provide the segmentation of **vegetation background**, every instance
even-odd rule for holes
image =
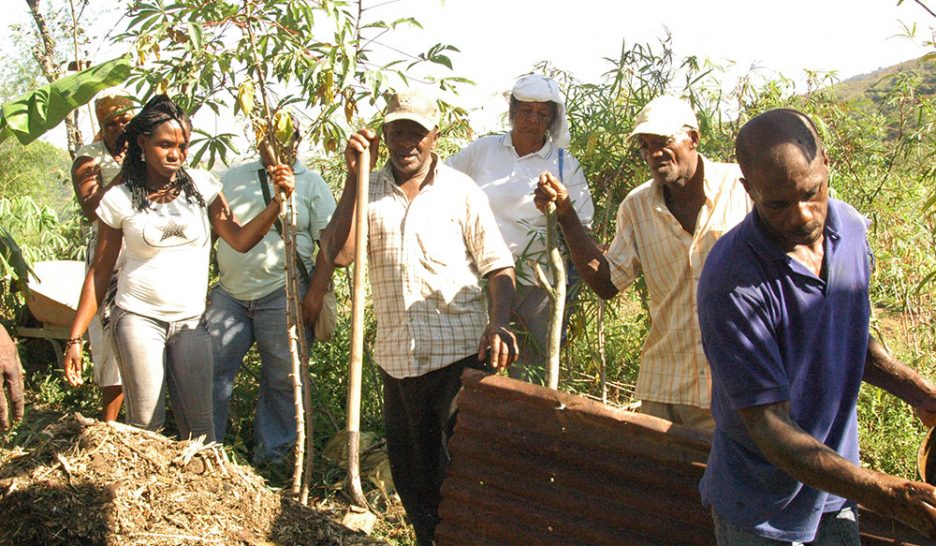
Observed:
[[[668,35],[653,43],[624,44],[608,61],[607,72],[595,81],[584,81],[545,62],[529,69],[555,77],[565,92],[573,139],[570,149],[584,167],[596,205],[595,238],[604,245],[613,238],[615,209],[627,192],[650,176],[627,137],[638,109],[654,97],[669,91],[689,98],[700,118],[703,154],[715,160],[732,161],[734,137],[744,121],[768,108],[786,106],[804,110],[816,119],[832,160],[832,191],[871,219],[870,240],[877,259],[871,291],[874,332],[898,358],[936,380],[936,335],[934,289],[936,270],[934,91],[936,72],[930,59],[915,60],[882,72],[839,83],[831,74],[811,73],[805,93],[784,76],[766,82],[745,76],[726,89],[726,68],[694,57],[675,58]],[[133,82],[142,98],[164,88],[193,109],[206,108],[231,116],[237,87],[245,78],[271,81],[277,105],[289,105],[303,113],[310,145],[305,161],[323,174],[337,196],[345,179],[339,149],[348,129],[373,121],[367,112],[380,107],[382,90],[402,84],[429,64],[428,80],[447,90],[467,82],[452,75],[447,44],[391,65],[368,66],[365,33],[352,3],[325,14],[345,40],[339,48],[326,41],[302,44],[280,28],[302,27],[305,15],[292,1],[281,11],[267,5],[253,20],[273,61],[259,72],[244,55],[244,35],[222,35],[248,21],[233,3],[177,2],[175,12],[159,2],[134,2],[125,35],[149,61],[136,70]],[[28,260],[83,258],[86,233],[70,191],[69,154],[41,141],[24,147],[10,140],[0,143],[0,226],[11,234]],[[641,344],[650,324],[641,281],[605,305],[589,289],[580,290],[562,357],[560,389],[622,405],[631,403]],[[338,333],[332,341],[312,347],[318,495],[329,495],[343,487],[344,471],[322,453],[343,427],[350,321],[349,270],[336,271],[339,306]],[[863,463],[880,471],[915,478],[916,450],[925,432],[907,405],[866,384],[860,394],[859,417]],[[99,404],[95,388],[72,390],[64,382],[49,349],[39,340],[21,340],[21,353],[28,371],[29,406],[25,419],[2,440],[2,445],[28,448],[42,441],[41,429],[58,414],[75,411],[97,416]],[[249,461],[259,360],[252,352],[237,385],[228,442],[237,456]],[[379,377],[368,352],[365,365],[362,429],[373,433],[374,452],[379,452],[382,429]],[[0,282],[0,322],[12,332],[30,322],[22,294],[10,290],[15,275],[2,259],[6,277]],[[444,158],[474,137],[462,110],[446,104],[440,153]],[[6,100],[38,84],[35,66],[19,59],[0,72],[0,99]],[[201,135],[193,157],[218,170],[234,150],[233,135]],[[310,51],[327,61],[301,82],[291,78]],[[205,26],[185,41],[177,34],[213,16],[231,25]],[[385,480],[371,472],[370,496],[380,507]],[[404,544],[412,539],[406,531],[387,527],[384,537]],[[415,23],[405,18],[376,25],[380,32]],[[368,345],[373,341],[374,320],[367,315]],[[16,36],[30,48],[28,28]],[[49,16],[67,22],[67,10]],[[205,6],[220,6],[218,12],[205,12]]]

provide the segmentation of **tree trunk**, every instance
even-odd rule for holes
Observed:
[[[40,66],[45,77],[49,83],[58,79],[63,75],[56,65],[55,56],[55,43],[52,37],[45,19],[40,10],[40,0],[25,0],[36,25],[40,40],[33,50],[34,57]],[[65,120],[68,143],[68,150],[73,160],[77,150],[84,142],[79,128],[76,122],[76,117],[68,116]]]

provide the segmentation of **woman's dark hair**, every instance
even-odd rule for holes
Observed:
[[[138,136],[143,135],[150,136],[160,124],[175,120],[185,129],[191,132],[191,123],[185,112],[166,95],[162,94],[151,98],[135,117],[131,120],[118,140],[117,150],[126,144],[127,152],[122,167],[123,180],[130,190],[132,203],[136,210],[145,210],[153,206],[147,198],[148,192],[146,185],[146,166],[143,156],[143,151],[138,142]],[[176,173],[176,181],[189,202],[205,207],[206,203],[196,188],[191,177],[183,167]]]

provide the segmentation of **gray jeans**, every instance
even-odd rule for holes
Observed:
[[[547,376],[546,359],[550,310],[550,302],[547,292],[540,287],[517,284],[512,310],[519,347],[519,360],[509,367],[509,377],[545,386]]]
[[[800,546],[804,545],[819,546],[859,546],[861,542],[857,517],[857,512],[853,507],[845,506],[839,511],[826,513],[822,517],[814,540],[809,543],[781,541],[758,536],[737,527],[728,522],[712,510],[716,538],[718,546]]]
[[[182,439],[204,435],[207,443],[215,440],[212,413],[212,362],[211,341],[201,316],[173,322],[167,322],[137,314],[115,307],[112,314],[111,323],[125,395],[128,424],[149,430],[157,430],[163,426],[165,419],[165,401],[167,390],[171,399],[175,418]]]

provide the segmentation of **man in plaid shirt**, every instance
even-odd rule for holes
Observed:
[[[435,102],[412,90],[391,96],[382,127],[390,161],[370,178],[368,204],[368,268],[377,326],[375,357],[383,378],[385,430],[393,479],[420,545],[432,544],[442,484],[449,461],[446,446],[455,424],[454,399],[461,387],[460,376],[465,367],[505,369],[517,358],[517,342],[508,326],[514,289],[513,258],[499,231],[486,196],[469,177],[443,164],[432,150],[438,138],[438,112]],[[345,152],[348,177],[335,213],[322,238],[322,251],[339,267],[354,261],[357,160],[361,152],[369,149],[375,166],[380,136],[364,128],[349,139]],[[487,280],[487,299],[481,287],[481,277]]]

